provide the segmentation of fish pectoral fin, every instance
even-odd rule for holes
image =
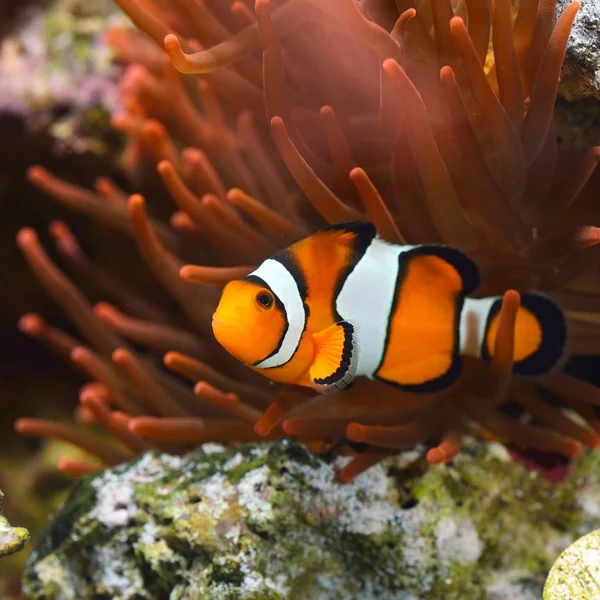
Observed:
[[[314,360],[309,371],[310,379],[315,390],[321,393],[327,393],[344,390],[352,381],[356,374],[359,353],[355,328],[349,322],[341,321],[313,335],[316,351]]]

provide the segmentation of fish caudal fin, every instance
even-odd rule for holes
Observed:
[[[567,333],[565,318],[561,310],[546,296],[539,294],[522,294],[521,305],[516,316],[513,373],[525,376],[535,376],[550,371],[560,360],[564,353]],[[479,299],[466,299],[461,316],[460,327],[461,352],[487,360],[491,360],[498,328],[502,298],[494,297]]]
[[[567,335],[565,316],[552,300],[542,294],[522,294],[521,299],[521,307],[517,315],[514,372],[521,375],[536,375],[544,373],[555,367],[564,354]],[[521,341],[525,355],[521,357],[516,356],[517,344]]]

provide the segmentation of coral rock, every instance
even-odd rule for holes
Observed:
[[[12,527],[6,518],[2,516],[2,506],[3,494],[0,490],[0,558],[13,554],[23,549],[29,541],[29,533],[26,529],[19,527]]]
[[[584,0],[579,14],[573,26],[561,75],[561,80],[555,113],[558,135],[566,146],[581,150],[598,144],[600,140],[600,35],[599,27],[600,19],[600,3],[593,0]],[[566,0],[560,0],[557,7],[559,14],[570,3]]]
[[[584,0],[579,14],[573,25],[562,72],[561,91],[567,100],[577,99],[590,96],[600,99],[600,34],[599,30],[600,16],[600,4],[592,0]],[[559,0],[558,5],[558,12],[562,12],[569,2],[565,0]]]
[[[334,482],[334,470],[348,458],[322,459],[309,454],[303,446],[285,440],[274,444],[250,444],[231,449],[208,443],[183,458],[149,452],[133,462],[81,479],[34,549],[24,579],[25,592],[32,600],[73,598],[242,600],[313,599],[405,600],[426,598],[499,600],[539,598],[551,563],[575,538],[600,526],[599,486],[600,458],[591,454],[580,457],[564,482],[554,486],[511,460],[503,446],[471,442],[452,465],[431,468],[421,477],[407,478],[407,472],[421,473],[420,461],[407,466],[417,453],[406,453],[373,467],[347,486]]]

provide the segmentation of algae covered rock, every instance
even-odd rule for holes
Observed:
[[[183,458],[150,453],[129,464],[78,481],[66,503],[37,542],[24,577],[25,592],[31,599],[123,599],[278,600],[283,599],[348,600],[483,599],[498,600],[539,598],[551,563],[577,537],[600,526],[599,480],[600,460],[594,453],[579,459],[564,482],[556,486],[511,461],[505,449],[497,444],[472,443],[450,466],[433,468],[423,473],[417,453],[405,453],[373,468],[346,486],[334,482],[334,471],[348,458],[316,458],[295,442],[283,441],[271,444],[249,444],[232,449],[209,443]]]
[[[581,0],[581,7],[573,26],[561,75],[561,93],[568,100],[590,97],[600,100],[600,4],[595,0]],[[572,0],[559,0],[557,6],[560,14]]]
[[[581,8],[574,23],[568,45],[565,60],[563,64],[555,113],[557,133],[564,147],[581,151],[600,144],[600,3],[596,0],[581,0]],[[558,13],[561,13],[572,0],[559,0],[557,4]]]
[[[3,503],[3,494],[0,490],[0,560],[4,557],[15,553],[23,549],[29,541],[29,533],[26,528],[18,527],[12,527],[8,521],[3,515],[2,509]]]

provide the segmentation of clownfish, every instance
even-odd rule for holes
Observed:
[[[408,391],[429,393],[441,390],[453,384],[461,373],[461,354],[490,361],[498,325],[502,297],[468,298],[479,286],[479,269],[469,258],[459,251],[443,245],[398,245],[383,241],[372,223],[354,222],[334,225],[294,244],[267,259],[244,279],[228,282],[211,321],[217,341],[234,357],[274,381],[311,387],[321,393],[343,390],[358,376],[364,376]],[[552,369],[562,356],[566,338],[565,317],[550,299],[538,294],[523,294],[516,318],[513,371],[519,375],[534,376]]]

